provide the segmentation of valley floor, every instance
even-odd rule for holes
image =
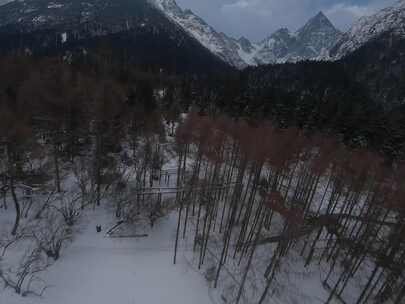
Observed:
[[[0,290],[0,304],[158,304],[162,303],[171,304],[204,304],[211,303],[208,292],[208,286],[203,276],[193,270],[184,254],[189,248],[183,246],[180,251],[177,265],[173,265],[173,247],[176,228],[176,218],[174,214],[160,220],[155,224],[154,229],[143,232],[148,233],[148,237],[138,238],[108,238],[105,233],[115,222],[111,212],[105,207],[101,206],[94,211],[88,211],[86,215],[81,218],[81,222],[72,244],[68,245],[63,257],[41,275],[49,287],[45,291],[43,297],[21,297],[13,293],[11,289]],[[96,233],[96,225],[101,225],[104,232]]]

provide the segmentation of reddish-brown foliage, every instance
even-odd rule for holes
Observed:
[[[266,199],[266,206],[272,210],[278,213],[285,218],[286,221],[290,224],[300,225],[303,224],[303,211],[299,208],[288,208],[285,203],[284,199],[279,191],[272,191],[268,196]]]

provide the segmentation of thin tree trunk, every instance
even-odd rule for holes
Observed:
[[[21,214],[21,210],[15,190],[14,182],[14,178],[11,173],[10,182],[10,189],[12,196],[16,212],[15,221],[11,234],[14,236],[18,233],[17,232],[19,225]]]
[[[55,181],[57,192],[59,193],[61,192],[60,175],[59,165],[58,154],[58,148],[56,143],[54,143],[53,148],[54,151],[53,151],[55,171]]]
[[[379,267],[377,264],[374,269],[366,285],[363,289],[363,290],[358,299],[356,302],[356,304],[360,304],[362,301],[372,283],[373,280],[378,271]]]
[[[177,204],[180,200],[180,205],[176,233],[175,245],[174,252],[174,256],[173,263],[176,264],[177,254],[179,235],[180,233],[181,219],[183,208],[183,201],[181,196],[177,190],[176,197],[176,202]],[[177,186],[176,184],[177,189],[179,188],[180,184],[180,178],[182,162],[183,152],[180,152],[179,159],[177,174]]]
[[[238,304],[242,295],[247,276],[253,260],[254,254],[256,250],[258,241],[260,236],[260,233],[262,229],[263,223],[265,216],[265,212],[262,213],[260,221],[259,226],[256,233],[255,239],[253,245],[245,271],[242,280],[238,293],[236,300],[236,304]]]
[[[15,190],[15,173],[14,166],[12,160],[13,153],[12,153],[10,144],[8,143],[6,147],[7,151],[6,153],[7,155],[8,169],[10,177],[10,190],[14,204],[15,210],[16,212],[14,225],[11,233],[13,236],[17,234],[18,229],[21,216],[21,209]]]

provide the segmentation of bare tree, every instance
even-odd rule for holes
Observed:
[[[62,218],[58,213],[50,209],[49,209],[46,216],[45,220],[37,224],[33,229],[33,236],[39,249],[40,249],[49,257],[58,260],[60,256],[63,245],[65,242],[71,239],[71,232],[68,226],[67,227],[66,219]],[[70,223],[70,218],[68,222]]]
[[[48,266],[43,260],[41,250],[42,249],[36,248],[32,250],[28,250],[21,260],[18,266],[14,269],[9,269],[7,270],[0,268],[0,279],[2,279],[6,288],[8,287],[13,289],[16,293],[20,295],[25,296],[32,294],[42,296],[43,292],[45,291],[46,287],[44,283],[37,275],[39,273],[45,270]],[[34,282],[40,282],[42,286],[38,290],[33,289]]]

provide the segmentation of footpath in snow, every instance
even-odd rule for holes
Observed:
[[[105,207],[100,207],[94,211],[89,211],[81,218],[80,231],[75,234],[75,238],[62,254],[61,259],[49,268],[41,276],[49,286],[42,297],[28,297],[24,298],[16,295],[10,289],[0,290],[0,304],[162,304],[204,304],[211,303],[208,291],[208,286],[203,276],[193,270],[185,258],[184,251],[189,249],[184,247],[180,248],[177,265],[173,265],[173,250],[176,227],[176,217],[172,215],[159,220],[146,238],[110,238],[105,235],[106,229],[114,225],[114,219],[109,211]],[[103,233],[96,233],[96,225],[102,225]]]

